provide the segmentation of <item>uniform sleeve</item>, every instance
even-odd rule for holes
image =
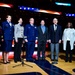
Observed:
[[[38,40],[38,28],[36,26],[36,40]]]
[[[17,26],[15,24],[14,29],[14,37],[16,41],[18,40],[17,35]]]
[[[4,32],[5,28],[4,25],[4,21],[2,24],[2,29],[3,37],[1,38],[4,38]]]
[[[24,39],[27,39],[27,34],[28,28],[27,24],[24,28]]]
[[[2,28],[0,25],[0,38],[3,39],[3,35]]]
[[[5,31],[5,28],[9,27],[7,26],[9,25],[5,22],[3,22],[2,25],[2,30]]]
[[[4,32],[5,28],[4,30],[5,26],[4,28],[4,23],[2,23],[2,29]]]
[[[14,38],[14,24],[13,26],[13,40]]]

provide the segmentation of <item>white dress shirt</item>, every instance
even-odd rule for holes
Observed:
[[[57,29],[57,25],[54,24],[54,31],[58,30]]]

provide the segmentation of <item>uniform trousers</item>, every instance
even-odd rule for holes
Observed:
[[[32,56],[34,52],[35,46],[35,42],[33,41],[28,41],[26,44],[26,60],[29,61],[33,61]]]

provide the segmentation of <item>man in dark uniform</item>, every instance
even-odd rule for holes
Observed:
[[[4,64],[5,64],[9,63],[8,56],[9,51],[13,50],[12,49],[12,43],[14,32],[14,27],[12,23],[11,22],[12,17],[9,15],[7,15],[6,20],[6,21],[2,23],[2,27],[4,40],[4,47],[5,45],[4,50]]]
[[[35,47],[35,42],[37,42],[38,37],[37,36],[38,32],[37,34],[37,28],[34,24],[34,18],[30,18],[29,22],[31,23],[29,24],[27,24],[24,28],[24,35],[25,41],[27,45],[26,56],[26,61],[33,61],[32,57]]]
[[[48,41],[48,29],[45,25],[45,21],[43,20],[41,20],[41,26],[38,27],[38,60],[42,59],[43,61],[45,58],[45,52],[46,44]],[[42,58],[40,57],[40,53],[42,50]]]

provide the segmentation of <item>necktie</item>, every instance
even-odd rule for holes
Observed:
[[[54,28],[55,32],[57,29],[57,25],[55,25],[55,30]]]

